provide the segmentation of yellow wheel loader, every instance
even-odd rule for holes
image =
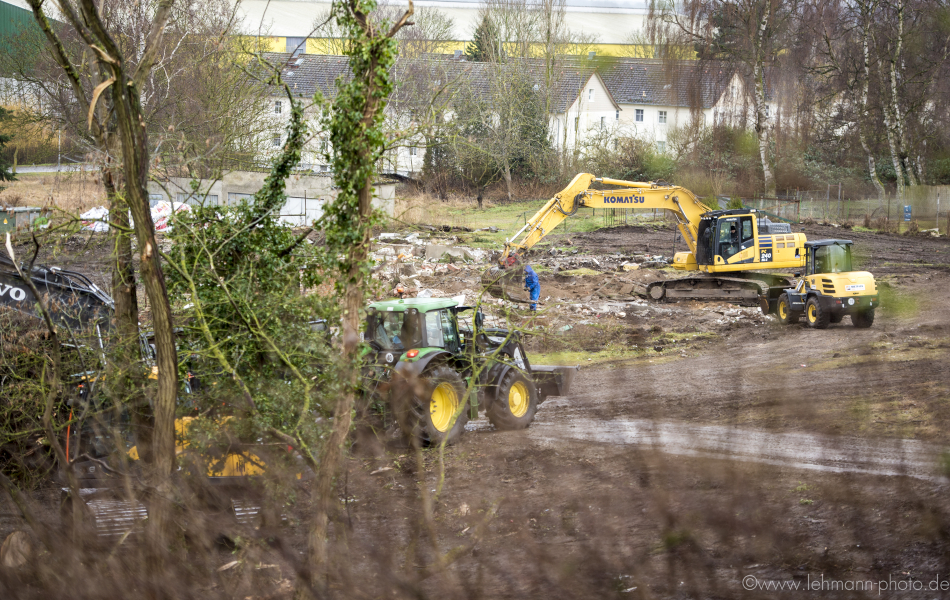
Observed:
[[[818,329],[827,328],[829,324],[840,322],[844,316],[850,316],[853,325],[858,328],[867,328],[873,325],[875,310],[880,304],[873,275],[865,271],[852,271],[851,240],[827,239],[806,243],[806,263],[805,272],[795,287],[784,290],[777,302],[776,313],[783,324],[795,324],[804,315],[807,326]]]

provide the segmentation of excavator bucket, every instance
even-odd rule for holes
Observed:
[[[522,266],[518,263],[506,268],[499,266],[493,266],[482,274],[481,279],[482,287],[495,297],[515,302],[529,303],[530,299],[527,292],[524,288],[524,275]]]

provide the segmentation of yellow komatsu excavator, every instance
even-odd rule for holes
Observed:
[[[507,240],[498,266],[485,273],[483,280],[495,296],[510,296],[505,292],[515,278],[520,278],[520,269],[513,268],[523,254],[581,208],[630,208],[667,210],[675,217],[677,227],[690,251],[675,253],[672,268],[696,275],[649,283],[646,292],[653,300],[721,300],[750,305],[760,305],[764,313],[776,312],[781,295],[796,289],[788,274],[762,271],[786,270],[800,274],[810,254],[805,234],[792,232],[789,224],[772,222],[752,209],[728,210],[712,210],[687,189],[663,182],[634,182],[603,178],[582,172],[567,187],[545,204],[514,236]],[[876,296],[876,289],[869,273],[836,272],[833,277],[841,280],[841,291],[859,291],[861,296]],[[848,284],[856,275],[865,285]],[[867,303],[844,305],[868,308]],[[785,309],[799,309],[798,303]],[[834,294],[835,286],[828,290]]]

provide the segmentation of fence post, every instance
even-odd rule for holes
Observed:
[[[842,211],[842,203],[841,190],[842,192],[841,182],[839,182],[838,189],[838,202],[839,216],[838,214],[839,221],[843,218]]]

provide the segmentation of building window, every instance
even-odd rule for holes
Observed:
[[[409,155],[412,156],[417,156],[417,148],[415,147],[410,147],[409,150]]]
[[[593,101],[594,99],[594,89],[592,88],[590,89],[589,90],[589,101]]]
[[[286,37],[286,51],[294,56],[306,53],[306,37]]]
[[[644,110],[642,109],[635,109],[635,122],[643,122],[644,120]]]
[[[664,141],[657,141],[656,143],[657,151],[661,153],[665,153],[666,149],[666,142]]]
[[[275,114],[281,114],[282,112],[282,101],[278,100],[276,101],[275,102]]]
[[[604,129],[605,127],[605,117],[603,116],[601,116],[600,121],[600,125],[601,129]]]
[[[579,129],[579,117],[575,117],[574,122],[574,127],[575,131],[578,131]]]
[[[666,124],[667,122],[667,111],[658,111],[658,122],[662,124]]]
[[[770,105],[766,104],[764,108],[765,110],[764,109],[766,119],[769,119],[770,117]]]
[[[616,112],[615,120],[618,121],[619,121],[619,118],[620,112],[618,109]]]
[[[279,134],[274,134],[272,142],[274,147],[279,147],[281,144],[281,135]]]
[[[615,152],[618,148],[618,140],[614,139],[613,142],[613,150],[615,150]]]

